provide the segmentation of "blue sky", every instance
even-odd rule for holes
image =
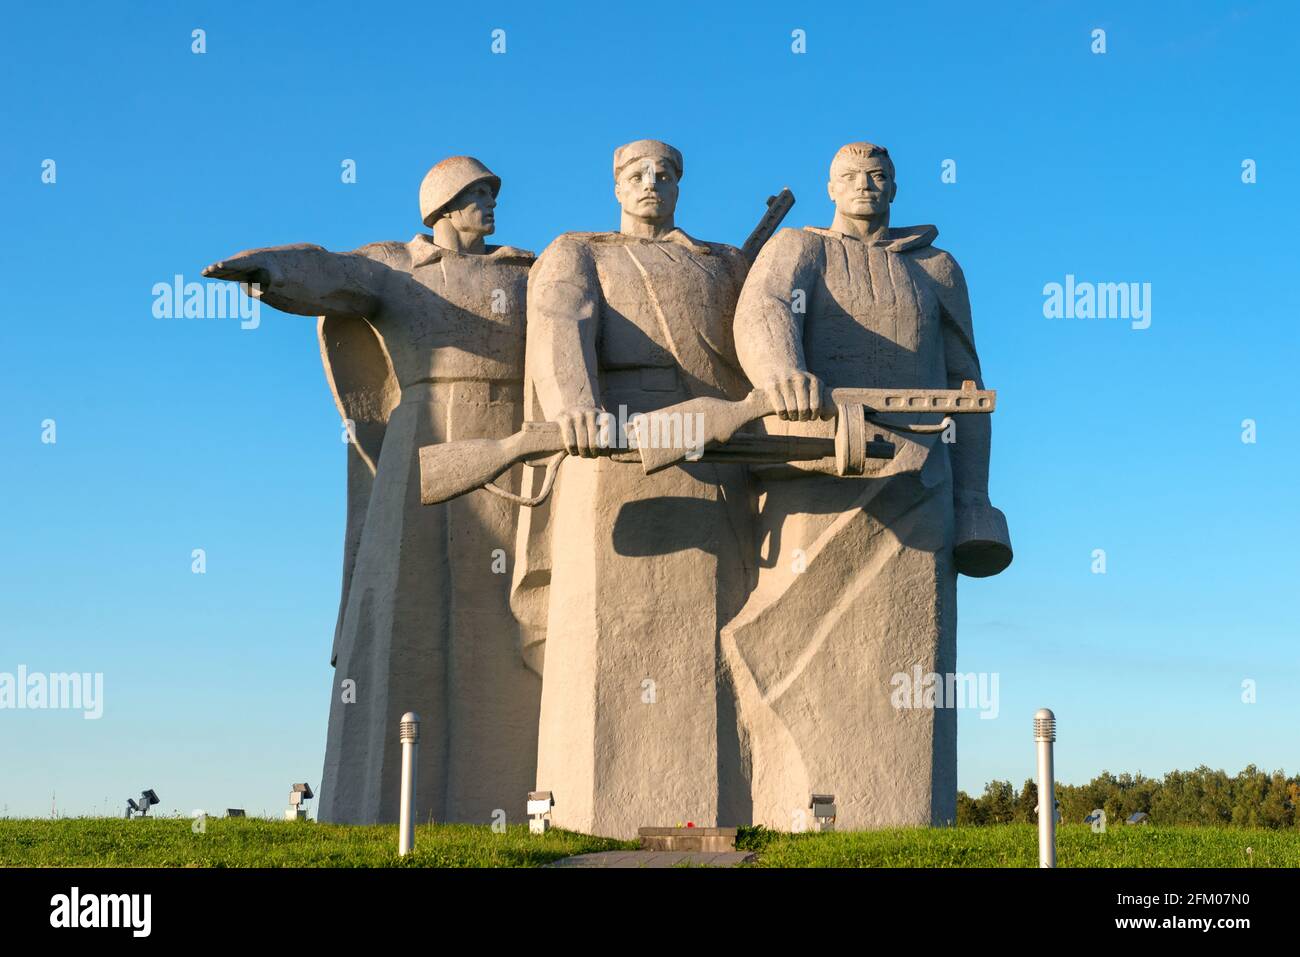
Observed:
[[[933,223],[967,274],[987,384],[999,390],[991,491],[1010,520],[1017,560],[1000,578],[960,584],[959,670],[999,673],[1000,717],[959,716],[959,784],[973,792],[990,779],[1033,775],[1032,712],[1047,704],[1059,715],[1058,777],[1080,783],[1103,769],[1156,773],[1198,765],[1300,769],[1296,591],[1297,333],[1297,16],[1291,3],[886,4],[823,12],[792,3],[609,5],[282,5],[226,4],[24,5],[10,9],[0,44],[0,76],[8,93],[0,165],[0,270],[7,315],[0,332],[0,528],[0,670],[103,672],[105,716],[96,722],[66,711],[0,711],[0,814],[48,815],[53,791],[63,813],[119,812],[127,795],[153,786],[166,812],[235,807],[278,812],[293,781],[317,783],[322,765],[344,515],[344,445],[319,363],[313,320],[263,310],[257,330],[230,320],[155,320],[151,288],[245,247],[307,241],[338,250],[416,233],[419,178],[437,158],[471,152],[503,176],[496,241],[540,250],[558,231],[616,227],[609,166],[613,147],[647,135],[672,141],[687,157],[677,221],[695,236],[740,244],[772,192],[788,184],[799,199],[786,225],[827,224],[826,165],[839,144],[865,138],[888,146],[899,169],[894,224]],[[1152,324],[1043,317],[1043,287],[1070,274],[1082,281],[1151,283]],[[207,574],[191,574],[192,549],[206,550]],[[207,53],[191,53],[193,29],[206,29]],[[1242,680],[1257,681],[1257,703],[1242,703]],[[807,53],[791,52],[793,29],[806,30]],[[42,160],[56,160],[56,183],[41,183]],[[506,30],[506,54],[489,50],[495,28]],[[1258,182],[1242,183],[1242,160],[1256,161]],[[1093,29],[1106,30],[1106,53],[1091,53]],[[357,183],[341,183],[343,160],[356,161]],[[1106,574],[1092,573],[1094,549],[1106,550]],[[956,160],[957,182],[940,181],[945,159]],[[1241,442],[1246,418],[1257,421],[1257,442]],[[41,442],[45,419],[55,420],[57,443]]]

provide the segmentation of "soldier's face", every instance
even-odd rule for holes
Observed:
[[[494,210],[496,202],[490,185],[484,181],[471,185],[457,195],[447,208],[447,215],[458,233],[481,236],[490,235],[495,231]]]
[[[888,210],[896,189],[887,161],[881,156],[865,157],[840,157],[832,163],[828,192],[836,206],[837,212],[850,218],[867,219],[875,217]]]
[[[666,220],[673,215],[678,196],[677,176],[673,167],[657,159],[646,158],[635,160],[625,166],[618,176],[615,187],[615,193],[624,212],[642,221],[655,222]]]

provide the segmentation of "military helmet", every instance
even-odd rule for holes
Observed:
[[[467,187],[481,181],[486,181],[490,184],[494,198],[500,190],[500,179],[478,160],[467,156],[453,156],[440,161],[428,171],[420,186],[419,198],[422,220],[426,226],[431,226],[443,208]]]

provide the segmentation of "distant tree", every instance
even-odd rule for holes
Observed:
[[[1237,775],[1234,781],[1234,798],[1232,802],[1231,819],[1234,825],[1252,827],[1261,826],[1261,811],[1268,790],[1269,778],[1252,763]]]
[[[1226,824],[1232,822],[1232,812],[1234,803],[1232,782],[1223,770],[1214,771],[1203,765],[1197,769],[1202,775],[1203,788],[1199,823],[1206,825],[1217,824]]]
[[[1294,810],[1289,801],[1288,783],[1283,772],[1279,770],[1274,772],[1269,778],[1266,792],[1259,813],[1260,825],[1269,828],[1283,828],[1291,826],[1294,821]]]
[[[1038,800],[1038,792],[1036,783],[1031,779],[1027,779],[1015,800],[1014,821],[1018,823],[1033,823],[1037,821],[1036,812]]]
[[[990,824],[1010,823],[1014,820],[1015,812],[1015,789],[1009,781],[999,781],[995,780],[986,785],[985,792],[980,800],[984,806],[986,822]]]
[[[1127,773],[1116,776],[1105,770],[1086,785],[1055,784],[1056,796],[1063,823],[1080,823],[1094,808],[1103,808],[1109,821],[1119,822],[1140,811],[1149,814],[1152,823],[1163,825],[1229,825],[1280,829],[1300,826],[1300,775],[1288,777],[1281,769],[1270,774],[1251,764],[1234,776],[1202,765],[1191,771],[1172,770],[1159,779]],[[1031,778],[1018,793],[1008,781],[990,781],[979,799],[958,793],[958,823],[987,824],[1036,821],[1037,787]]]
[[[981,825],[987,823],[984,817],[982,809],[976,800],[970,797],[966,792],[959,790],[957,796],[957,817],[956,824],[961,825]]]

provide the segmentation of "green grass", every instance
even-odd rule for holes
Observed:
[[[758,852],[758,867],[1038,867],[1036,825],[1010,824],[983,827],[921,828],[777,836],[760,830],[744,832],[739,843]],[[1093,833],[1087,825],[1062,825],[1057,832],[1058,867],[1300,867],[1300,830],[1287,831],[1237,828],[1128,826],[1112,827],[1104,833]]]
[[[208,819],[203,833],[194,833],[191,819],[161,818],[142,820],[74,818],[55,821],[0,819],[0,866],[226,867],[538,867],[575,854],[637,846],[631,843],[555,830],[544,836],[531,836],[526,825],[511,826],[502,834],[480,825],[430,825],[417,827],[415,853],[403,859],[396,856],[397,825],[354,826],[255,819]]]
[[[574,854],[635,847],[634,843],[555,830],[541,837],[531,835],[525,825],[511,826],[502,834],[480,825],[430,825],[417,828],[416,853],[402,860],[396,856],[396,826],[349,826],[253,819],[208,819],[205,832],[195,833],[190,819],[163,818],[140,821],[98,818],[52,820],[0,819],[0,866],[315,867],[537,867]],[[739,847],[758,852],[757,867],[1036,867],[1038,838],[1032,824],[936,829],[921,828],[792,835],[743,828]],[[1199,827],[1114,827],[1099,835],[1083,825],[1065,825],[1058,833],[1059,867],[1300,867],[1300,831]]]

